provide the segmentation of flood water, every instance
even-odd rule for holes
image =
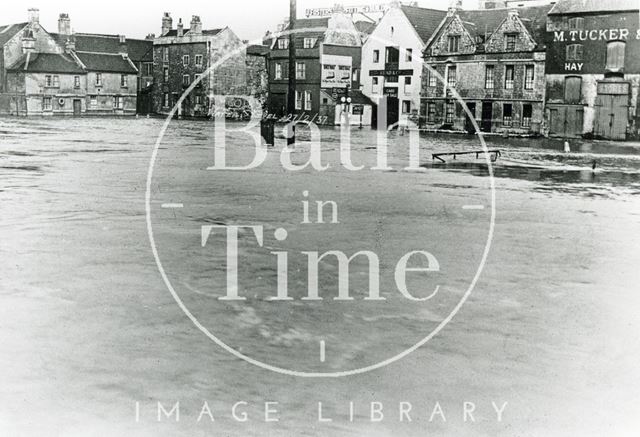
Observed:
[[[639,296],[640,222],[640,146],[574,141],[571,154],[563,154],[561,141],[487,137],[487,148],[502,150],[494,165],[495,223],[489,254],[474,289],[453,319],[427,343],[404,358],[370,372],[338,378],[305,378],[280,374],[243,361],[213,342],[182,311],[161,277],[149,242],[145,206],[146,181],[152,153],[163,119],[1,119],[0,124],[0,435],[121,436],[302,435],[391,436],[629,436],[637,434],[640,340]],[[488,161],[469,156],[435,162],[430,154],[481,149],[475,136],[424,135],[420,137],[420,171],[408,171],[408,136],[389,133],[388,170],[376,172],[376,133],[366,129],[352,131],[352,164],[366,167],[357,173],[339,165],[338,131],[322,130],[323,159],[329,170],[288,172],[281,167],[283,143],[278,142],[258,168],[250,171],[211,171],[213,130],[210,121],[172,121],[158,150],[151,186],[150,216],[157,255],[176,294],[202,326],[234,350],[268,365],[308,373],[349,371],[387,360],[414,345],[442,323],[464,296],[479,268],[491,229],[491,181]],[[308,288],[305,252],[373,250],[380,258],[380,301],[365,301],[368,279],[364,262],[356,262],[350,279],[353,301],[337,301],[338,277],[335,266],[323,261],[318,282],[322,301],[304,301]],[[265,230],[262,248],[250,230],[241,231],[238,252],[240,301],[220,301],[225,292],[225,240],[216,229],[203,247],[202,226],[259,225]],[[440,273],[407,275],[407,288],[417,297],[425,297],[439,286],[439,293],[426,303],[407,300],[395,287],[394,268],[405,252],[424,249],[438,257]],[[302,224],[304,201],[336,201],[340,224]],[[235,131],[227,139],[227,161],[247,164],[255,153],[248,137]],[[288,252],[290,301],[272,302],[277,287],[276,258],[271,252]],[[157,417],[157,402],[169,408],[180,401],[180,420]],[[287,157],[300,165],[308,159],[310,143],[302,143]],[[278,402],[279,422],[264,422],[265,401]],[[381,403],[385,419],[371,422],[370,402]],[[239,401],[249,420],[240,423],[230,410]],[[474,420],[464,421],[463,402],[475,403]],[[411,403],[410,421],[400,421],[399,404]],[[215,420],[198,420],[205,400]],[[273,232],[281,227],[288,231],[288,239],[277,242]],[[318,402],[332,422],[318,422]],[[500,422],[491,403],[506,407]],[[319,360],[319,341],[326,343],[326,358]],[[443,414],[432,415],[437,402]]]

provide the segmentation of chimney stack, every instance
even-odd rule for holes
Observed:
[[[165,12],[162,19],[162,27],[161,36],[164,36],[172,30],[172,19],[169,12]]]
[[[58,26],[58,33],[64,35],[71,35],[71,31],[70,18],[68,13],[62,13],[59,15]]]
[[[39,22],[39,9],[35,8],[31,8],[29,9],[28,10],[28,15],[29,23],[34,24],[40,23]]]
[[[182,37],[184,33],[184,28],[181,17],[177,25],[177,35],[178,37]]]
[[[119,35],[119,53],[125,56],[128,56],[128,49],[125,35]]]
[[[202,23],[200,17],[196,15],[194,15],[191,20],[190,27],[190,33],[195,34],[202,34]]]

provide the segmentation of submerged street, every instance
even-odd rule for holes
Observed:
[[[241,360],[207,338],[178,306],[157,269],[146,226],[145,189],[151,154],[164,119],[4,119],[0,121],[0,299],[0,435],[124,435],[147,436],[200,435],[515,436],[543,435],[552,428],[558,436],[602,436],[615,429],[632,430],[638,413],[634,388],[640,381],[636,357],[640,350],[638,296],[640,245],[640,145],[575,140],[566,154],[561,141],[487,137],[487,148],[502,150],[493,166],[495,190],[495,225],[490,250],[476,285],[459,312],[429,342],[403,358],[371,372],[335,379],[302,378],[274,373]],[[396,355],[420,341],[449,315],[477,273],[490,230],[491,188],[487,161],[473,156],[439,163],[430,154],[482,149],[476,136],[422,134],[420,140],[422,171],[406,171],[408,135],[389,133],[389,161],[393,171],[374,172],[376,131],[352,130],[352,161],[367,168],[353,173],[335,164],[326,172],[286,172],[280,167],[281,142],[271,149],[263,165],[249,172],[210,171],[214,134],[209,121],[173,120],[159,148],[151,189],[151,215],[157,252],[176,293],[204,326],[243,354],[275,366],[307,372],[336,372],[369,366]],[[349,254],[369,248],[380,256],[380,287],[384,302],[365,302],[368,275],[359,262],[351,275],[354,301],[337,302],[337,268],[323,263],[319,279],[323,302],[303,301],[308,289],[304,252],[335,250]],[[226,273],[219,234],[201,245],[202,226],[263,225],[264,245],[243,231],[239,248],[239,292],[247,301],[221,301]],[[440,286],[441,292],[427,306],[407,300],[393,287],[396,262],[410,250],[428,250],[438,258],[440,274],[407,276],[407,289],[422,298]],[[303,200],[336,202],[340,224],[301,225]],[[268,302],[277,290],[275,251],[288,252],[290,302]],[[228,160],[251,161],[254,148],[246,135],[233,132],[227,140]],[[322,148],[328,163],[338,163],[339,131],[322,129]],[[170,408],[180,400],[181,421],[157,418],[157,401]],[[265,400],[278,402],[279,423],[264,423]],[[246,402],[247,422],[235,421],[230,409],[238,401]],[[370,402],[384,403],[385,420],[371,422]],[[399,419],[399,403],[412,403],[411,422]],[[309,145],[303,142],[290,158],[304,164]],[[476,403],[474,421],[463,419],[464,401]],[[206,400],[216,421],[197,420]],[[288,231],[288,239],[276,242],[275,232],[280,226]],[[318,401],[331,421],[318,423]],[[440,403],[443,413],[430,420],[435,403]],[[499,423],[493,403],[505,408]],[[349,402],[356,406],[350,419]]]

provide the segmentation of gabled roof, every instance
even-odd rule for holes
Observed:
[[[12,38],[26,26],[30,23],[25,22],[23,23],[12,24],[4,25],[0,25],[0,46],[3,46]]]
[[[121,49],[120,39],[119,35],[74,33],[76,50],[83,52],[105,53],[118,54]],[[126,39],[126,49],[130,59],[134,62],[153,62],[153,40]],[[63,48],[68,37],[68,35],[51,33],[51,35]]]
[[[422,41],[426,44],[447,14],[447,11],[402,5],[401,8],[402,11],[415,29]]]
[[[638,11],[640,8],[640,2],[636,0],[558,0],[548,15],[574,14],[585,13],[610,12],[633,11]]]
[[[65,54],[45,53],[30,53],[22,56],[18,62],[8,69],[12,71],[20,71],[44,73],[50,73],[85,74],[85,72],[71,56]]]
[[[221,29],[212,29],[204,30],[203,29],[202,34],[208,36],[214,36],[218,34],[224,30],[224,28],[219,28]],[[166,33],[167,34],[162,35],[162,37],[171,36],[177,36],[177,29],[173,29]],[[190,33],[190,28],[184,28],[183,33],[183,35],[186,35]]]
[[[113,54],[93,53],[76,51],[75,54],[89,71],[125,73],[132,74],[137,74],[136,70],[127,59],[118,54]]]

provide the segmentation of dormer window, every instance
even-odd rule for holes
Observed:
[[[316,38],[304,38],[303,41],[303,48],[308,49],[312,48],[315,46],[316,42]]]
[[[505,50],[508,51],[515,51],[516,47],[517,34],[506,34],[505,37]]]
[[[287,39],[278,39],[277,43],[277,47],[278,49],[285,50],[289,48],[289,40]]]
[[[584,18],[579,17],[575,17],[568,20],[568,25],[569,29],[583,29],[584,27]]]

